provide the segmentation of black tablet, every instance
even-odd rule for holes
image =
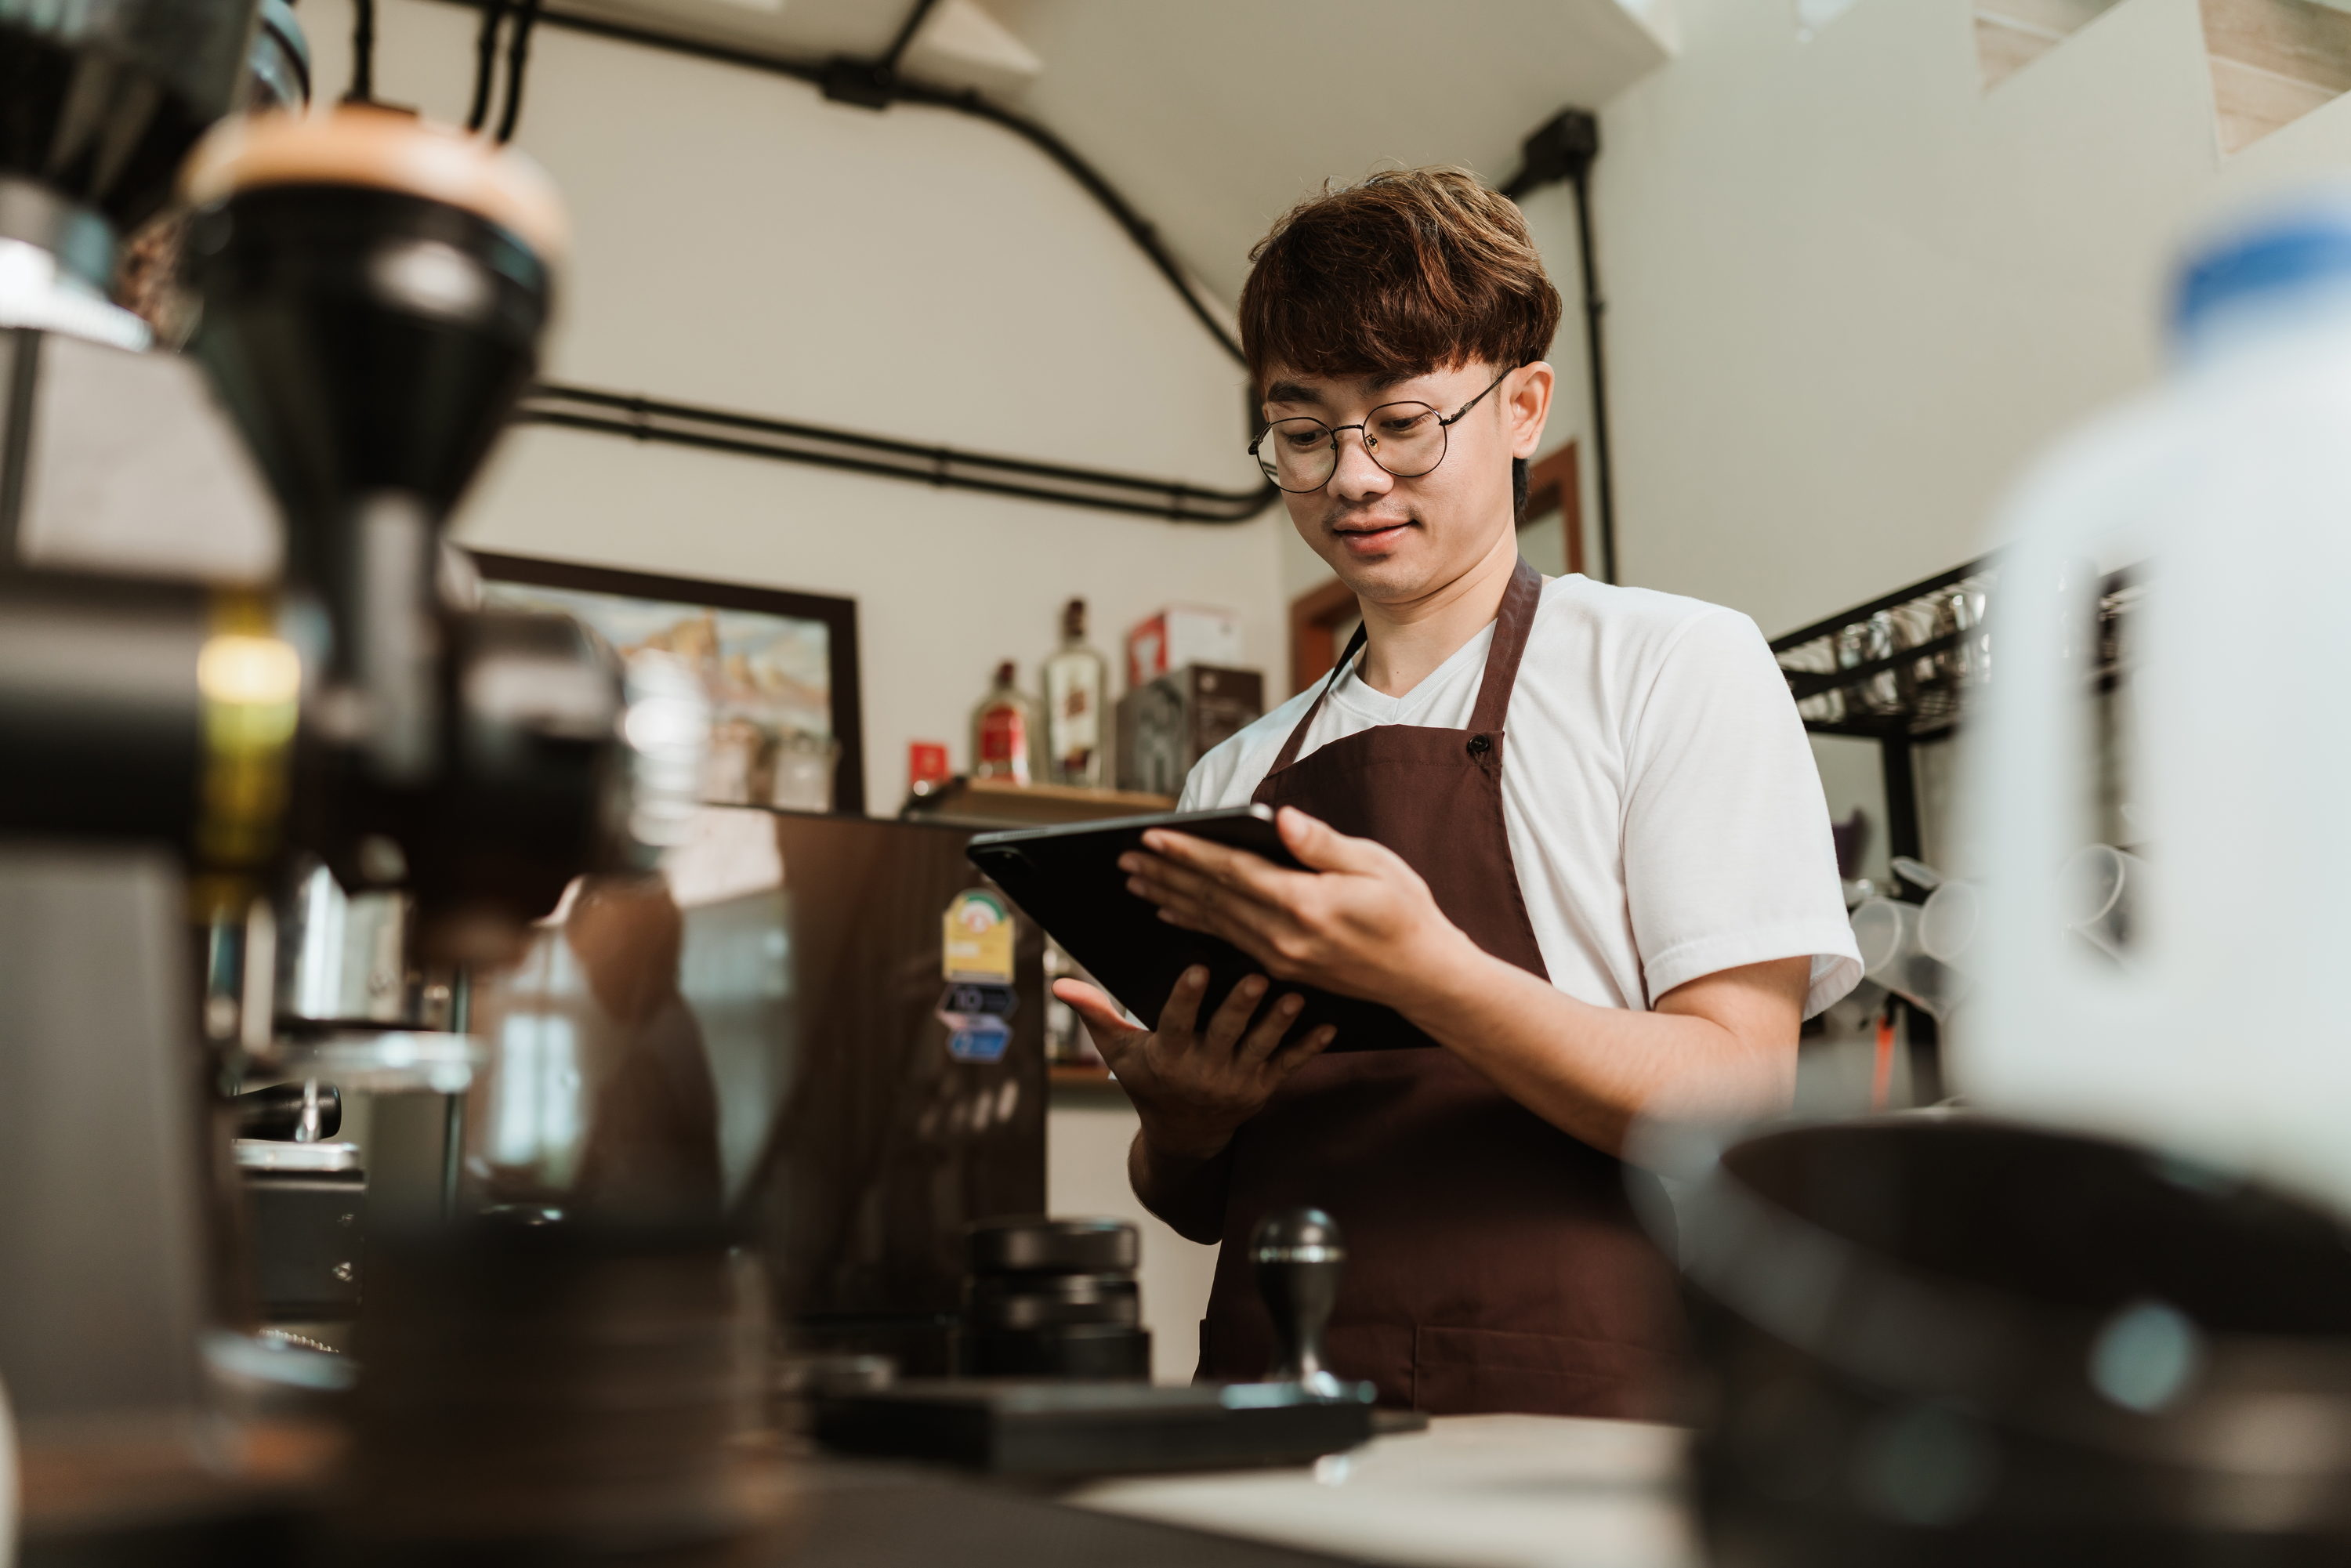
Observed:
[[[1195,963],[1207,965],[1211,977],[1199,1016],[1209,1017],[1237,982],[1260,969],[1253,960],[1222,939],[1179,929],[1157,919],[1156,906],[1129,891],[1117,862],[1152,828],[1167,828],[1253,852],[1282,865],[1303,870],[1280,841],[1271,807],[1250,807],[1144,816],[977,835],[967,844],[967,855],[1117,1000],[1147,1024],[1155,1024],[1182,971]],[[1306,998],[1291,1035],[1328,1023],[1336,1027],[1332,1051],[1430,1047],[1437,1042],[1388,1007],[1279,982],[1267,993],[1267,1003],[1295,990]]]

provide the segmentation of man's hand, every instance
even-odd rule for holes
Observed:
[[[1095,1044],[1138,1110],[1144,1137],[1153,1149],[1185,1160],[1207,1160],[1221,1152],[1240,1125],[1254,1116],[1290,1075],[1330,1043],[1336,1031],[1323,1025],[1285,1046],[1281,1042],[1302,1004],[1295,993],[1280,998],[1253,1029],[1249,1022],[1270,987],[1263,976],[1252,976],[1238,983],[1204,1027],[1197,1021],[1208,978],[1207,968],[1194,965],[1180,977],[1153,1031],[1133,1028],[1105,993],[1081,981],[1056,981],[1054,994],[1081,1014]]]
[[[1542,977],[1484,952],[1439,909],[1423,879],[1395,853],[1372,841],[1346,836],[1291,808],[1278,818],[1284,842],[1310,872],[1289,871],[1251,854],[1160,829],[1144,834],[1144,851],[1122,858],[1131,890],[1158,905],[1163,920],[1231,941],[1278,977],[1393,1006],[1512,1099],[1597,1148],[1620,1154],[1635,1119],[1701,1120],[1771,1113],[1788,1103],[1811,962],[1796,956],[1743,966],[1690,981],[1656,998],[1653,1009],[1598,1007],[1571,998]]]
[[[1144,834],[1144,850],[1121,858],[1131,891],[1158,905],[1163,921],[1224,938],[1248,954],[1275,977],[1413,1011],[1447,960],[1475,962],[1476,946],[1440,910],[1425,882],[1401,857],[1374,840],[1349,837],[1294,808],[1282,808],[1276,821],[1284,843],[1309,871],[1281,869],[1255,854],[1162,829]]]

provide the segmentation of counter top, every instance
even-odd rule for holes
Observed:
[[[1703,1560],[1684,1501],[1686,1430],[1639,1423],[1521,1416],[1436,1417],[1424,1432],[1383,1437],[1349,1454],[1328,1457],[1313,1468],[1113,1479],[1085,1484],[1061,1500],[1080,1508],[1297,1548],[1347,1561],[1453,1568],[1698,1568]]]

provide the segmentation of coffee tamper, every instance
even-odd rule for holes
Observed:
[[[1296,1384],[1314,1398],[1354,1398],[1353,1389],[1327,1369],[1323,1340],[1344,1267],[1345,1254],[1340,1229],[1330,1215],[1317,1208],[1301,1207],[1270,1213],[1256,1227],[1249,1249],[1255,1279],[1274,1326],[1279,1353],[1266,1381]]]

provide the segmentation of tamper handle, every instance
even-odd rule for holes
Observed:
[[[1278,1346],[1276,1362],[1266,1376],[1269,1382],[1296,1383],[1317,1396],[1345,1397],[1347,1388],[1328,1368],[1323,1338],[1334,1304],[1346,1257],[1336,1222],[1321,1209],[1303,1207],[1277,1211],[1263,1218],[1253,1232],[1250,1253],[1256,1281],[1273,1323]]]

